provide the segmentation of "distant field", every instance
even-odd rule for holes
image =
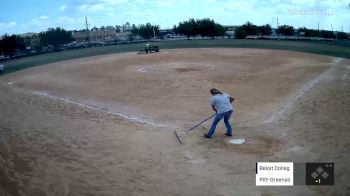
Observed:
[[[262,48],[267,49],[288,50],[304,52],[346,58],[350,59],[350,47],[342,46],[333,44],[305,41],[293,41],[271,40],[247,40],[225,39],[220,39],[216,40],[190,40],[170,41],[166,41],[158,43],[161,49],[188,48],[200,48],[221,47],[244,48]],[[28,57],[11,61],[5,63],[6,69],[3,74],[5,74],[35,66],[37,66],[59,61],[78,58],[105,54],[136,51],[144,48],[145,43],[134,43],[130,44],[124,44],[101,47],[89,48],[44,54],[36,56]]]

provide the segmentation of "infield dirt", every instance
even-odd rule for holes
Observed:
[[[311,195],[346,194],[350,192],[350,188],[346,180],[350,175],[348,153],[350,149],[349,129],[350,105],[350,60],[296,52],[255,49],[204,48],[164,50],[159,53],[140,55],[133,53],[122,53],[58,62],[13,73],[0,77],[0,185],[3,193],[13,195],[267,195]],[[335,162],[336,185],[331,187],[255,187],[255,163],[260,161],[323,162]],[[232,119],[234,127],[233,138],[245,138],[247,142],[242,145],[231,145],[225,135],[224,125],[220,124],[213,139],[208,140],[201,137],[209,128],[210,122],[205,123],[185,138],[186,145],[180,145],[172,131],[184,131],[211,115],[209,90],[214,87],[220,89],[236,98],[234,103],[235,113]]]

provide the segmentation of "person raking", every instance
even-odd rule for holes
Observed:
[[[208,133],[204,134],[205,139],[206,138],[210,138],[214,135],[217,124],[224,118],[224,122],[227,129],[225,135],[229,137],[232,137],[232,127],[230,123],[230,117],[234,110],[231,104],[234,100],[234,98],[227,94],[220,91],[220,90],[214,88],[210,90],[211,96],[212,94],[211,100],[211,104],[212,108],[216,113],[216,114],[210,129]]]

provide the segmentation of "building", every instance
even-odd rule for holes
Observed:
[[[89,30],[90,37],[90,41],[92,41],[101,42],[114,40],[116,37],[116,29],[114,28],[105,28],[101,29],[93,28],[90,32]]]
[[[78,31],[74,30],[72,33],[72,35],[74,39],[77,43],[88,41],[88,36],[89,36],[86,30],[82,30]]]
[[[113,27],[107,27],[105,28],[93,28],[87,32],[86,30],[75,31],[71,32],[73,33],[73,37],[77,43],[89,41],[94,42],[100,42],[119,41],[125,41],[130,39],[131,32],[117,32],[117,30]]]
[[[27,49],[32,49],[36,48],[40,46],[40,39],[38,34],[36,33],[27,33],[19,35],[20,37],[24,39],[24,43],[26,47],[30,47]]]
[[[234,38],[235,37],[235,33],[238,26],[225,26],[227,30],[226,29],[225,33],[229,38]]]

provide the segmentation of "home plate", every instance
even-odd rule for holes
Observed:
[[[229,141],[231,144],[238,144],[239,145],[245,143],[245,139],[233,139]]]

